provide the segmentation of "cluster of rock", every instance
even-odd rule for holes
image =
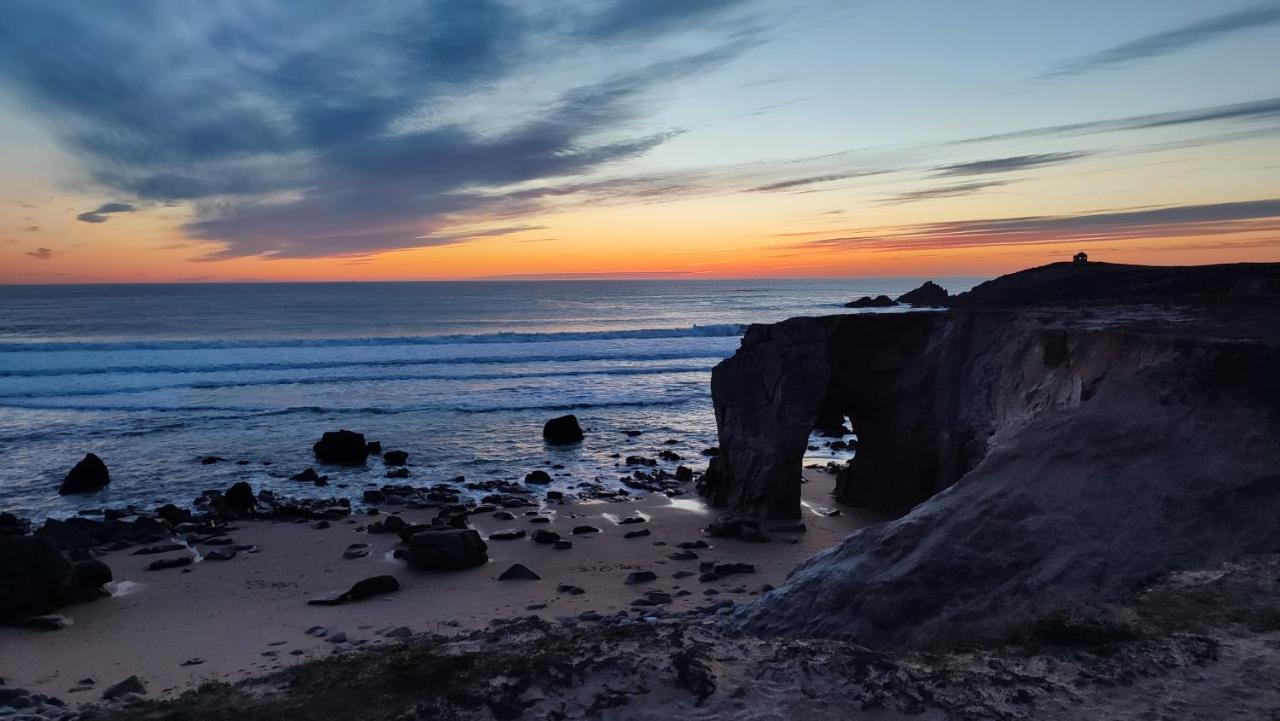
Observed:
[[[848,308],[878,308],[893,307],[903,303],[916,307],[945,307],[951,305],[952,299],[948,291],[932,281],[926,281],[923,285],[900,296],[895,300],[886,295],[870,296],[865,296],[844,304]]]

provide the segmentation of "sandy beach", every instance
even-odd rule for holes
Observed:
[[[469,518],[483,536],[508,528],[551,530],[573,541],[572,549],[558,551],[530,540],[488,541],[489,564],[457,572],[416,572],[391,555],[399,540],[392,534],[371,535],[357,530],[376,518],[358,513],[317,530],[312,523],[239,521],[230,535],[238,545],[256,545],[258,553],[240,553],[230,561],[202,560],[185,569],[145,570],[155,559],[183,554],[134,555],[134,547],[101,557],[114,571],[113,597],[62,609],[73,625],[55,632],[0,627],[0,676],[8,683],[76,702],[95,701],[104,689],[136,673],[153,697],[174,695],[208,680],[234,681],[338,650],[394,641],[387,631],[451,634],[487,626],[492,620],[533,615],[555,620],[593,611],[606,616],[623,610],[643,617],[657,607],[633,608],[631,602],[654,590],[670,592],[674,599],[661,607],[668,613],[756,594],[765,584],[777,586],[796,564],[881,517],[847,508],[831,517],[811,509],[831,506],[832,475],[808,469],[805,491],[804,533],[773,533],[769,544],[709,538],[701,531],[717,513],[694,495],[670,498],[659,493],[628,501],[544,505],[538,513],[552,522],[534,525],[525,515],[506,522],[482,513]],[[401,584],[400,592],[332,607],[309,606],[307,600],[348,588],[356,581],[391,573]],[[751,563],[756,571],[700,583],[699,563]],[[541,580],[497,581],[499,574],[519,562],[541,576]],[[671,560],[677,544],[701,539],[710,547],[693,551],[697,559]],[[629,572],[652,569],[658,580],[632,585],[624,583]],[[343,551],[357,543],[369,543],[367,557],[346,560]],[[408,522],[427,522],[435,510],[398,512]],[[579,524],[600,528],[598,534],[570,535]],[[617,525],[621,517],[646,516],[646,524]],[[558,592],[562,583],[583,589],[581,594]],[[626,539],[624,534],[644,528],[650,535]],[[324,637],[306,632],[317,625],[325,630]],[[678,580],[672,576],[681,570],[694,573]],[[781,521],[765,527],[791,526],[793,522]]]

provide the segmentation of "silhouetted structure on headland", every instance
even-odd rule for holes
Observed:
[[[1088,263],[1088,258],[1085,252],[1081,251],[1074,255],[1073,260],[1074,264],[1079,265],[1084,265]]]

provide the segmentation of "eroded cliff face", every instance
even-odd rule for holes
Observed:
[[[1132,592],[1139,582],[1171,569],[1280,548],[1280,452],[1280,309],[1275,292],[1280,271],[1263,265],[1234,282],[1222,271],[1209,278],[1214,284],[1252,289],[1238,307],[1153,301],[1030,305],[1009,301],[1024,296],[997,285],[999,304],[970,301],[951,311],[798,319],[750,329],[739,353],[716,368],[712,383],[722,452],[708,497],[733,511],[796,517],[800,465],[809,431],[820,414],[833,411],[849,416],[859,440],[857,456],[835,482],[834,494],[843,502],[907,515],[857,533],[794,571],[787,584],[748,606],[735,621],[751,630],[840,636],[875,645],[932,646],[995,637],[1031,617],[1104,603]],[[1160,268],[1159,288],[1179,288]]]

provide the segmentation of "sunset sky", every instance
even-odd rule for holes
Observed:
[[[493,277],[987,275],[1066,258],[1081,248],[1100,260],[1164,264],[1280,260],[1280,2],[1110,0],[1066,2],[907,0],[669,0],[306,2],[231,1],[71,2],[4,0],[0,19],[0,282],[263,280],[379,280]]]

